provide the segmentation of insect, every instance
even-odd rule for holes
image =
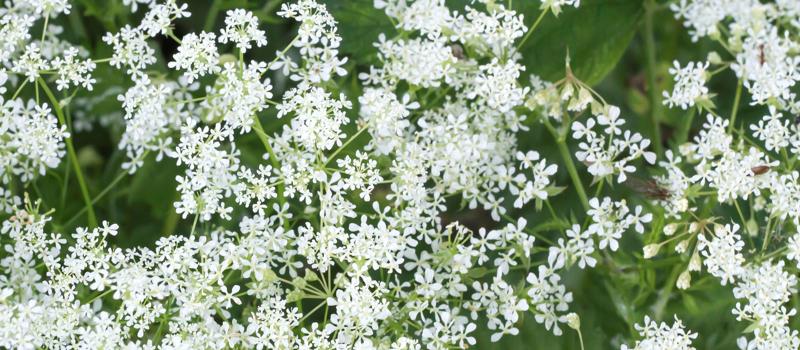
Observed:
[[[658,184],[656,180],[651,179],[645,180],[629,177],[625,183],[631,188],[635,191],[642,194],[647,197],[652,199],[663,200],[667,200],[670,196],[670,191]]]
[[[757,175],[762,175],[770,171],[770,167],[766,165],[760,165],[758,166],[752,167],[751,170],[752,171],[754,175],[759,176]]]
[[[457,44],[454,44],[450,46],[452,54],[456,59],[460,60],[464,60],[466,57],[463,47]]]
[[[764,45],[762,44],[760,44],[758,48],[759,48],[759,57],[758,55],[760,65],[762,66],[764,65],[766,61],[765,54]]]

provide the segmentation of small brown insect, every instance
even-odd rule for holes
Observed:
[[[659,185],[655,180],[651,179],[645,180],[629,177],[625,183],[631,188],[635,191],[642,194],[647,197],[651,199],[662,200],[667,200],[670,196],[670,192],[666,189]]]
[[[751,170],[752,171],[754,175],[758,176],[766,173],[769,172],[770,168],[769,166],[765,165],[760,165],[758,166],[752,167]]]
[[[762,67],[764,65],[766,61],[765,54],[764,45],[762,44],[760,45],[759,46],[759,62]]]
[[[456,59],[460,60],[464,60],[466,57],[463,47],[457,44],[454,44],[450,46],[452,54]]]

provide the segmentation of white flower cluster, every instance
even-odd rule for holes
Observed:
[[[751,124],[750,129],[758,140],[764,142],[764,146],[767,151],[772,151],[779,152],[787,148],[794,154],[800,153],[800,125],[784,117],[774,106],[769,106],[769,115],[764,116],[757,124]]]
[[[70,136],[63,125],[59,126],[57,119],[46,104],[38,105],[33,99],[26,103],[21,99],[5,101],[0,96],[0,164],[2,183],[6,184],[11,181],[11,176],[17,176],[24,182],[29,181],[38,175],[44,175],[48,168],[57,168],[66,152],[64,140]]]
[[[598,178],[602,178],[612,175],[617,175],[617,183],[625,182],[628,173],[636,172],[636,167],[630,163],[642,156],[649,164],[654,164],[656,160],[656,154],[645,149],[650,145],[650,140],[643,137],[638,133],[632,133],[628,130],[623,131],[620,127],[626,122],[620,116],[620,109],[614,106],[610,106],[595,118],[589,117],[584,124],[576,120],[572,125],[572,137],[577,140],[582,140],[579,144],[580,150],[575,153],[577,159],[587,164],[589,173]],[[602,127],[602,132],[595,130],[595,126]]]
[[[692,350],[696,349],[692,345],[693,340],[697,338],[697,334],[690,331],[685,328],[682,321],[675,316],[675,321],[671,326],[665,322],[658,323],[656,320],[651,320],[649,316],[645,316],[643,325],[637,324],[635,327],[639,334],[644,339],[636,342],[633,348],[623,345],[621,346],[621,350],[660,350],[664,349],[685,350]]]
[[[258,29],[259,23],[258,19],[250,12],[242,9],[234,9],[227,12],[225,20],[225,28],[221,30],[219,38],[219,43],[231,43],[235,44],[236,48],[242,52],[252,49],[253,42],[257,47],[265,46],[267,42],[266,36],[263,30]],[[213,35],[204,32],[201,36],[203,42],[208,41],[213,42]],[[197,41],[196,36],[191,37]]]
[[[728,121],[721,118],[709,115],[701,130],[695,138],[694,142],[684,149],[684,153],[693,159],[701,161],[695,166],[696,174],[691,177],[691,182],[703,185],[707,184],[717,190],[719,202],[723,202],[740,198],[746,199],[753,194],[758,195],[764,189],[769,188],[774,182],[774,173],[755,174],[760,167],[770,168],[779,164],[769,159],[769,156],[755,146],[745,147],[740,151],[732,147],[732,136],[727,133]]]
[[[186,70],[185,76],[190,84],[199,77],[211,73],[217,73],[220,69],[219,64],[219,56],[215,44],[216,34],[203,32],[198,35],[193,33],[188,34],[183,37],[177,53],[173,57],[174,61],[168,63],[169,68]]]
[[[797,349],[800,345],[800,333],[789,328],[789,317],[793,316],[798,312],[794,309],[788,309],[784,306],[796,292],[797,279],[794,275],[784,271],[784,261],[775,262],[767,261],[755,266],[749,266],[742,274],[742,279],[733,290],[734,297],[746,300],[746,304],[737,303],[733,311],[739,321],[746,320],[755,324],[752,340],[743,337],[738,340],[738,344],[741,349]]]
[[[730,66],[752,95],[752,104],[763,104],[775,99],[790,104],[797,98],[792,89],[800,78],[800,57],[797,53],[798,41],[781,25],[786,22],[798,23],[798,14],[795,3],[790,1],[779,1],[775,3],[762,3],[756,0],[682,0],[669,6],[678,18],[683,18],[685,27],[689,27],[693,42],[708,37],[719,40],[736,59]],[[682,92],[697,91],[687,89]]]
[[[592,198],[589,202],[590,208],[587,213],[591,218],[592,223],[588,227],[587,233],[597,235],[599,240],[599,249],[605,249],[606,247],[615,252],[619,247],[618,241],[622,236],[622,234],[632,226],[637,233],[644,233],[644,224],[652,221],[653,216],[649,213],[643,213],[643,208],[637,205],[632,213],[627,205],[625,200],[615,201],[608,197],[604,197],[602,201],[597,198]]]
[[[709,63],[689,62],[685,67],[681,67],[678,61],[674,61],[673,66],[669,70],[670,75],[672,75],[675,83],[672,93],[663,92],[664,104],[670,107],[679,106],[684,110],[695,105],[698,101],[707,100],[709,91],[705,85],[707,78],[706,73]]]
[[[443,1],[379,3],[407,35],[391,39],[381,36],[377,45],[380,62],[360,77],[367,85],[359,98],[357,132],[347,132],[352,104],[344,94],[332,94],[332,78],[346,74],[335,21],[323,5],[311,0],[282,4],[279,15],[299,22],[296,37],[269,62],[244,57],[267,42],[256,15],[243,9],[228,10],[222,30],[174,35],[175,20],[190,16],[187,5],[175,1],[125,0],[132,11],[145,6],[142,22],[103,36],[114,52],[107,60],[84,60],[79,50],[67,48],[56,59],[37,44],[1,43],[14,53],[2,57],[13,74],[39,85],[43,70],[55,70],[59,89],[81,87],[90,90],[95,82],[90,73],[100,61],[123,70],[133,84],[117,97],[123,108],[124,131],[118,145],[128,158],[122,168],[134,174],[149,153],[157,153],[156,160],[174,159],[182,172],[176,178],[176,213],[193,222],[190,234],[161,237],[152,248],[118,249],[108,242],[120,228],[104,222],[102,228],[78,229],[68,240],[44,230],[51,218],[12,193],[2,190],[2,209],[15,214],[3,224],[3,234],[16,243],[2,261],[0,346],[15,348],[74,344],[86,348],[233,348],[442,349],[475,345],[474,331],[482,324],[492,332],[492,341],[517,332],[524,311],[548,329],[559,335],[573,296],[561,282],[560,271],[576,263],[582,268],[595,266],[593,233],[575,225],[545,265],[531,265],[535,240],[524,219],[509,218],[507,207],[539,206],[561,190],[552,183],[558,168],[534,151],[518,150],[516,133],[527,130],[516,108],[524,104],[531,90],[519,82],[523,69],[514,45],[527,31],[522,16],[501,6],[467,7],[462,13],[445,11]],[[46,107],[17,101],[3,103],[2,163],[24,181],[59,164],[68,134]],[[500,225],[495,229],[443,223],[451,196],[460,196],[466,208],[486,211]],[[151,44],[156,38],[176,41],[178,50],[165,64],[178,78],[154,74],[150,68],[160,60]],[[29,29],[42,15],[35,11],[31,19],[3,15],[4,30],[18,41],[29,41]],[[237,142],[242,134],[254,134],[266,150],[256,167],[245,161]],[[260,123],[270,105],[283,126],[270,135]],[[270,71],[278,71],[292,83],[274,99]],[[625,224],[639,229],[649,218],[641,217],[623,213]],[[344,154],[359,135],[371,136],[366,146]],[[42,7],[51,15],[68,7]],[[238,230],[213,222],[238,222]],[[300,305],[311,303],[316,308],[303,311]],[[434,94],[435,104],[421,94]],[[516,274],[526,278],[513,284]]]
[[[666,106],[701,110],[708,116],[700,131],[677,151],[650,151],[651,141],[633,130],[625,130],[621,111],[574,75],[567,61],[565,77],[553,83],[524,75],[522,46],[529,33],[524,16],[496,1],[478,1],[452,11],[443,0],[375,0],[395,27],[374,42],[375,59],[356,78],[343,54],[336,19],[316,0],[283,2],[276,14],[295,25],[283,48],[265,60],[266,30],[261,24],[262,12],[225,8],[224,23],[178,37],[176,21],[190,17],[189,6],[176,0],[122,0],[140,19],[102,37],[112,56],[98,59],[58,37],[64,30],[49,21],[73,9],[67,0],[19,0],[0,8],[0,234],[5,249],[0,260],[0,348],[283,349],[435,350],[474,347],[481,327],[493,342],[518,333],[525,316],[560,336],[564,325],[580,333],[580,318],[569,310],[574,295],[563,279],[569,269],[589,269],[610,262],[635,242],[621,241],[628,230],[643,234],[645,259],[655,258],[663,246],[686,258],[670,282],[683,290],[691,288],[691,273],[704,269],[731,289],[738,303],[732,313],[753,332],[738,340],[742,349],[798,349],[800,334],[788,326],[797,311],[786,306],[796,291],[795,265],[800,268],[800,173],[795,167],[800,149],[800,125],[793,118],[800,110],[795,91],[800,75],[800,6],[789,0],[763,4],[756,0],[679,0],[670,6],[696,40],[710,36],[729,52],[729,62],[710,54],[707,62],[672,63],[673,90],[662,93]],[[190,229],[158,238],[151,247],[119,248],[115,243],[124,227],[91,219],[67,237],[47,206],[24,193],[36,178],[60,167],[68,154],[89,213],[96,198],[89,197],[69,131],[90,129],[87,109],[114,95],[122,109],[99,118],[114,134],[124,173],[136,173],[150,156],[176,165],[174,211]],[[565,168],[520,144],[536,120],[552,135],[583,208],[580,219],[557,213],[549,200],[568,188],[556,185]],[[633,349],[692,349],[696,336],[676,318],[672,325],[645,317]],[[740,80],[730,119],[716,113],[708,80],[729,67]],[[611,198],[603,185],[633,184],[644,171],[655,175],[641,184],[656,210],[633,198]],[[126,82],[89,97],[77,97],[77,90],[101,90],[92,72],[104,62],[120,70]],[[763,118],[738,131],[735,118],[744,88],[753,108],[764,108]],[[580,6],[580,0],[544,0],[541,16]],[[541,223],[521,216],[519,209],[544,209],[553,218]],[[591,174],[593,195],[586,194],[578,168]],[[719,219],[717,206],[731,206],[739,217]],[[164,57],[156,42],[176,44],[172,57]],[[487,218],[477,222],[462,221],[462,212]],[[49,88],[52,83],[63,96],[60,101]],[[343,77],[356,88],[343,88]],[[50,103],[40,102],[40,90]]]
[[[736,277],[740,275],[743,271],[743,264],[745,260],[741,252],[745,244],[737,232],[740,228],[738,224],[727,224],[725,225],[715,225],[712,239],[707,239],[702,233],[698,237],[698,248],[702,253],[705,258],[704,263],[711,274],[719,279],[723,285],[734,282]]]

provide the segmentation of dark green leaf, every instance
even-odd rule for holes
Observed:
[[[547,80],[559,80],[565,76],[565,59],[568,53],[571,59],[571,68],[577,77],[590,85],[598,83],[613,69],[624,53],[635,33],[640,19],[645,12],[640,1],[622,0],[587,0],[581,2],[579,9],[565,8],[558,17],[548,14],[521,49],[528,72],[536,74]],[[530,26],[539,13],[538,1],[530,1],[522,11],[526,19],[526,24]]]

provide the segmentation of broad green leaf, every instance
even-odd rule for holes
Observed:
[[[591,85],[598,83],[615,67],[635,34],[640,18],[645,14],[641,1],[621,0],[584,0],[578,8],[564,8],[558,18],[549,13],[521,49],[529,73],[537,74],[544,79],[552,81],[565,77],[565,59],[569,53],[572,70],[577,77]],[[539,14],[538,1],[526,2],[525,9],[516,9],[525,15],[525,22],[529,27]]]

